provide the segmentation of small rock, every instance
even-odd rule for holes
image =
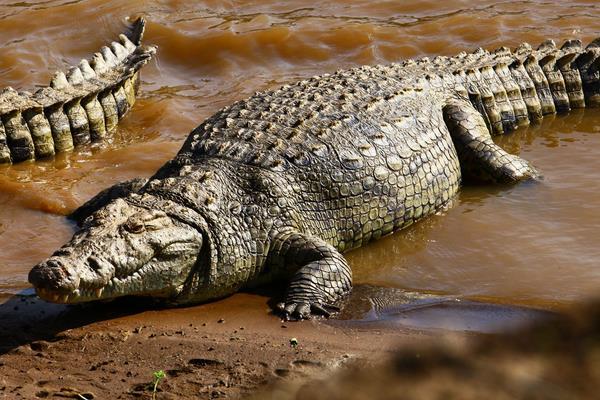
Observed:
[[[210,359],[205,359],[200,358],[196,359],[192,359],[188,361],[188,363],[197,367],[215,366],[224,364],[222,361]]]
[[[44,341],[34,341],[36,342],[32,342],[30,345],[31,350],[35,351],[40,352],[48,350],[49,346],[49,343]]]
[[[216,398],[225,397],[226,395],[226,393],[222,391],[217,390],[213,390],[211,394],[211,398]]]
[[[280,377],[285,377],[289,376],[290,372],[288,369],[280,368],[274,370],[275,375],[279,376]]]

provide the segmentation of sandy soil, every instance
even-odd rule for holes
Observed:
[[[343,364],[359,365],[384,356],[399,342],[408,345],[425,341],[440,334],[408,330],[380,330],[324,321],[283,322],[271,313],[271,305],[267,296],[241,293],[217,302],[188,308],[158,310],[130,300],[115,303],[76,307],[67,307],[47,304],[33,296],[13,296],[0,305],[0,399],[60,398],[93,399],[151,399],[153,371],[165,370],[167,376],[158,383],[157,399],[242,397],[279,380],[316,376]],[[294,338],[298,341],[295,347],[289,342]]]

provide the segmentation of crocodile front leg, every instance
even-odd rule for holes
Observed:
[[[465,178],[497,183],[512,183],[528,179],[537,179],[541,176],[529,162],[517,156],[509,154],[493,142],[489,131],[482,116],[471,104],[468,100],[460,98],[454,98],[449,100],[443,109],[444,119],[449,130],[459,158],[462,174]]]
[[[278,307],[286,320],[292,319],[307,319],[312,313],[329,316],[327,309],[338,309],[333,304],[349,292],[352,286],[352,271],[344,258],[335,248],[319,238],[293,231],[279,235],[272,243],[268,261],[276,267],[284,268],[293,273],[284,300]]]

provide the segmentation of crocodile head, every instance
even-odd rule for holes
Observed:
[[[170,213],[136,205],[122,199],[116,199],[87,218],[71,240],[46,260],[34,267],[29,274],[29,280],[34,286],[38,295],[47,301],[70,304],[126,296],[148,296],[171,299],[176,298],[188,289],[202,252],[203,236],[198,227],[186,222],[184,218],[176,218]]]

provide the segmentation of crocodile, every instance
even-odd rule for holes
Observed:
[[[134,104],[138,90],[140,68],[147,63],[156,52],[156,46],[142,46],[142,42],[146,23],[144,18],[138,18],[129,27],[126,33],[119,36],[119,41],[111,42],[110,47],[105,46],[89,60],[84,59],[76,66],[70,68],[66,74],[61,71],[55,73],[49,85],[39,89],[33,93],[21,91],[8,87],[0,91],[0,165],[50,157],[58,153],[72,150],[75,146],[104,140],[116,127],[118,123]]]
[[[540,175],[529,162],[498,147],[491,137],[539,120],[545,115],[600,105],[600,38],[585,47],[580,40],[568,40],[559,49],[553,41],[544,41],[537,49],[525,43],[513,50],[503,47],[491,52],[481,49],[451,57],[422,58],[385,65],[356,67],[314,77],[275,90],[263,91],[221,109],[193,130],[178,153],[150,178],[124,182],[108,188],[73,213],[80,226],[73,238],[46,260],[33,267],[28,277],[39,296],[47,301],[70,304],[126,296],[148,296],[173,305],[187,305],[225,297],[241,289],[281,281],[286,293],[276,311],[288,320],[335,313],[340,300],[352,289],[352,273],[343,253],[404,228],[425,217],[448,207],[464,181],[480,181],[504,184],[540,179]]]

